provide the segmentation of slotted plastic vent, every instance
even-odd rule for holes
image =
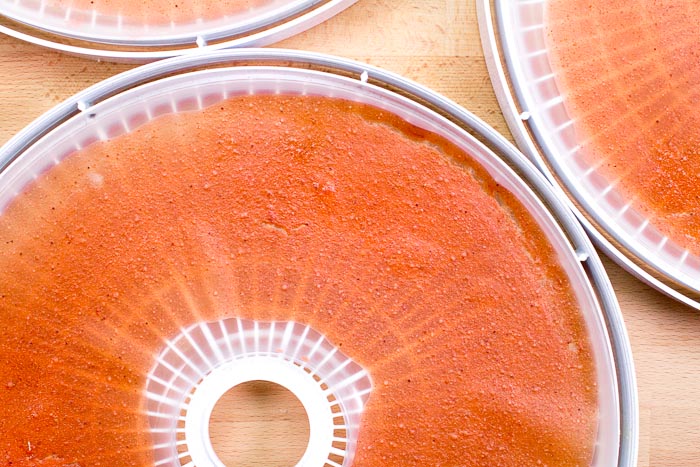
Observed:
[[[293,322],[261,322],[239,319],[226,319],[218,321],[191,325],[167,343],[149,374],[146,387],[147,411],[155,448],[155,465],[167,467],[190,466],[224,466],[214,452],[208,433],[209,419],[216,403],[231,388],[249,381],[269,381],[287,388],[300,400],[309,418],[309,444],[297,466],[350,466],[357,441],[361,415],[372,388],[370,376],[362,367],[341,352],[321,334],[308,326]]]

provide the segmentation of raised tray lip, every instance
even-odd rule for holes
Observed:
[[[497,153],[508,166],[519,175],[547,208],[570,244],[596,296],[604,321],[613,359],[620,421],[619,466],[636,466],[639,421],[637,387],[631,348],[621,312],[611,284],[596,251],[575,216],[540,172],[513,146],[502,136],[476,116],[452,101],[420,85],[393,73],[348,59],[310,52],[268,48],[264,49],[236,49],[172,58],[133,69],[107,79],[73,96],[38,118],[0,148],[0,172],[37,141],[70,118],[88,110],[94,105],[132,87],[172,75],[213,66],[230,66],[251,64],[320,69],[379,85],[432,108],[473,135],[490,150]]]
[[[567,203],[596,244],[614,261],[630,273],[645,283],[670,297],[700,311],[700,299],[697,291],[681,278],[677,277],[654,258],[644,254],[634,245],[628,242],[590,207],[582,195],[578,196],[576,190],[565,185],[548,163],[551,158],[545,154],[546,150],[537,140],[540,130],[521,117],[520,109],[524,108],[521,89],[514,81],[511,71],[513,65],[505,40],[508,34],[504,27],[499,9],[503,8],[504,0],[478,0],[477,5],[480,33],[490,77],[503,114],[520,150],[532,161],[551,183],[559,194]]]
[[[244,20],[225,23],[221,20],[189,21],[180,25],[180,29],[175,25],[157,25],[150,27],[146,24],[137,26],[139,32],[134,36],[135,31],[117,33],[109,27],[108,32],[99,31],[94,23],[90,25],[96,32],[79,28],[71,27],[67,24],[62,22],[43,21],[36,15],[3,6],[0,0],[0,14],[8,18],[36,29],[59,36],[109,45],[133,45],[137,46],[186,44],[194,42],[198,37],[211,40],[223,38],[257,29],[279,22],[322,4],[325,0],[287,0],[285,5],[281,5],[268,9],[263,8],[259,14],[254,14]],[[100,15],[93,15],[93,21],[99,21]],[[120,18],[112,15],[101,15],[105,18]],[[67,15],[70,9],[61,8]],[[205,26],[208,23],[218,23],[214,26]]]
[[[0,17],[5,19],[0,25],[0,32],[17,39],[72,55],[116,62],[143,63],[183,55],[239,47],[259,47],[271,44],[296,35],[325,21],[353,5],[359,0],[297,0],[288,8],[278,9],[253,20],[244,25],[232,24],[207,29],[149,37],[125,37],[110,35],[92,35],[62,27],[48,27],[40,23],[8,14],[0,9]],[[66,41],[72,39],[77,40],[72,43]]]

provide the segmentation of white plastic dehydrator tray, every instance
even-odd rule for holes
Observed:
[[[109,60],[143,62],[204,50],[215,50],[234,47],[247,47],[268,45],[299,33],[326,20],[355,3],[358,0],[262,0],[255,6],[222,14],[215,17],[163,22],[136,18],[95,9],[79,9],[68,6],[57,6],[46,0],[0,0],[0,18],[6,18],[0,24],[0,32],[26,41],[72,54]]]
[[[700,257],[691,253],[655,228],[654,222],[631,207],[632,202],[617,191],[614,180],[609,180],[600,174],[597,167],[587,163],[580,153],[581,147],[574,131],[572,119],[567,112],[564,100],[557,86],[555,71],[551,68],[545,41],[545,1],[499,0],[479,0],[478,5],[480,29],[490,74],[500,104],[510,128],[520,148],[554,184],[563,197],[569,197],[571,207],[599,246],[624,268],[658,290],[696,309],[700,309]]]
[[[0,149],[0,212],[38,173],[42,173],[85,145],[127,133],[160,114],[206,107],[234,95],[264,93],[290,93],[337,97],[366,103],[395,114],[414,125],[440,135],[472,155],[503,186],[510,190],[535,218],[549,240],[571,282],[588,330],[596,368],[599,406],[599,419],[594,466],[632,466],[636,463],[638,424],[636,385],[630,347],[622,319],[613,291],[596,253],[577,221],[544,179],[503,137],[461,107],[422,87],[390,73],[347,60],[303,52],[249,49],[217,52],[162,61],[121,74],[80,93],[43,116]],[[312,465],[334,453],[329,443],[315,443],[318,439],[333,440],[333,427],[329,423],[329,390],[339,405],[347,431],[347,441],[340,465],[350,465],[358,427],[357,416],[367,398],[371,398],[371,377],[360,366],[341,354],[315,330],[293,323],[263,323],[226,320],[215,323],[195,323],[164,344],[162,353],[156,356],[145,390],[151,426],[163,452],[162,465],[178,465],[178,444],[195,446],[189,456],[196,461],[213,456],[203,429],[218,394],[247,379],[271,379],[293,392],[308,410],[313,440],[299,465]],[[242,368],[251,378],[228,379],[221,376],[228,366]],[[298,359],[299,348],[305,348],[304,355],[319,353],[319,359]],[[184,429],[177,422],[184,410],[187,414]],[[335,359],[330,371],[323,368],[328,359]],[[273,359],[276,366],[263,371]]]

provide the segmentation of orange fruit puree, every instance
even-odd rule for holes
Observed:
[[[587,161],[601,172],[653,225],[679,245],[700,255],[700,115],[697,110],[700,103],[700,30],[697,25],[700,14],[700,2],[677,0],[642,2],[626,0],[554,0],[547,3],[547,44],[553,68]]]
[[[291,320],[312,326],[370,372],[374,386],[363,416],[354,466],[588,465],[591,461],[597,422],[597,387],[587,333],[569,282],[541,230],[519,202],[471,158],[442,139],[372,107],[343,100],[305,96],[240,96],[201,111],[162,116],[127,135],[92,145],[67,157],[20,194],[0,217],[0,436],[0,462],[15,466],[140,466],[152,463],[143,391],[147,374],[166,341],[194,322],[236,317],[265,321]]]

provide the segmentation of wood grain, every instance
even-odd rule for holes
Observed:
[[[478,35],[474,3],[455,0],[360,0],[356,5],[316,28],[282,42],[277,46],[330,53],[366,62],[393,71],[429,87],[463,105],[504,134],[509,134],[489,82]],[[700,465],[700,314],[669,299],[639,282],[607,259],[605,263],[619,299],[628,328],[634,354],[640,396],[641,430],[639,466],[687,467]],[[2,35],[0,44],[0,144],[4,142],[26,125],[56,104],[89,85],[133,66],[100,62],[57,54]],[[257,453],[242,460],[242,465],[271,465]],[[298,443],[303,436],[278,439],[276,443]],[[266,397],[282,397],[265,390]],[[251,436],[255,437],[256,429],[249,426]],[[293,417],[303,417],[303,413],[295,413]]]

